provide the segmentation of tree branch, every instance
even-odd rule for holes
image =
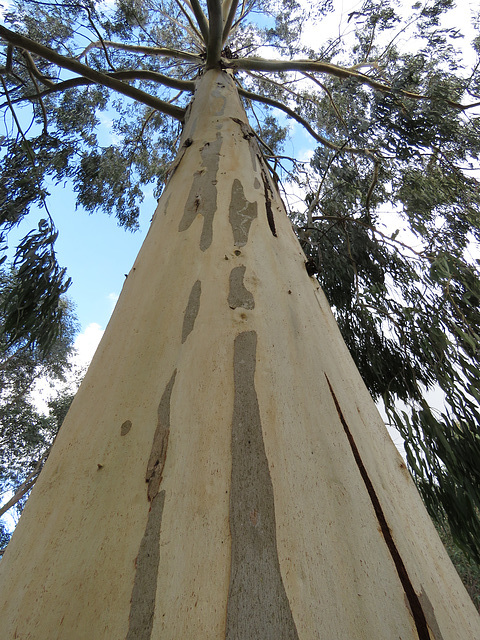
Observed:
[[[126,44],[109,41],[103,41],[103,43],[96,41],[98,42],[91,42],[82,52],[78,57],[79,60],[86,55],[92,48],[104,48],[104,46],[110,48],[138,53],[163,57],[168,57],[196,63],[202,63],[203,59],[198,55],[163,47],[156,47],[141,45]]]
[[[156,72],[148,70],[126,70],[124,71],[118,71],[114,73],[106,74],[107,76],[125,80],[148,80],[156,82],[174,89],[191,92],[195,91],[195,82],[172,78]],[[54,84],[49,88],[37,94],[27,95],[11,100],[12,105],[27,100],[32,100],[43,97],[50,94],[63,91],[80,86],[88,86],[94,84],[99,84],[94,81],[82,77],[78,77]],[[5,104],[0,104],[0,108],[4,108]]]
[[[115,68],[111,62],[108,52],[103,39],[94,22],[92,17],[91,12],[88,6],[85,7],[88,17],[88,19],[100,42],[105,55],[106,60],[108,65],[112,71],[115,71]]]
[[[199,28],[202,34],[205,45],[207,45],[209,38],[209,26],[205,15],[198,0],[190,0],[189,4],[197,22]]]
[[[7,511],[20,501],[19,500],[32,488],[37,478],[50,451],[50,447],[43,455],[37,463],[34,470],[19,487],[12,498],[0,508],[0,517]]]
[[[203,41],[203,37],[195,25],[193,21],[188,13],[185,9],[180,0],[175,0],[180,12],[184,15],[189,25],[187,26],[162,11],[161,14],[168,18],[175,24],[186,30],[192,38],[201,48]]]
[[[331,104],[333,109],[342,125],[348,130],[347,124],[345,122],[337,106],[329,89],[315,77],[308,73],[303,74],[309,79],[319,86],[327,95]]]
[[[294,111],[279,101],[263,96],[251,92],[239,87],[238,91],[240,95],[251,100],[263,103],[281,110],[302,125],[315,140],[326,147],[335,151],[342,151],[356,154],[374,156],[374,150],[370,149],[361,149],[350,147],[336,145],[318,134],[310,125],[307,121]]]
[[[222,4],[221,0],[207,0],[209,23],[209,35],[207,45],[206,69],[216,68],[220,60],[222,48],[223,26]]]
[[[23,56],[26,60],[27,66],[33,75],[38,79],[45,85],[49,87],[53,86],[54,82],[42,74],[41,73],[36,66],[32,57],[28,51],[24,50],[23,52]]]
[[[83,77],[93,82],[107,87],[135,100],[182,121],[186,110],[170,104],[135,87],[129,85],[114,77],[94,70],[74,59],[66,57],[45,46],[38,43],[22,35],[9,30],[0,25],[0,37],[14,45],[31,52],[62,68],[66,69]]]
[[[41,108],[44,125],[43,129],[43,133],[46,134],[48,130],[48,121],[46,109],[44,103],[40,94],[40,88],[38,84],[37,80],[33,72],[29,66],[28,70],[32,81],[37,91],[36,96]],[[24,52],[27,53],[29,52]]]
[[[238,5],[238,0],[229,0],[229,3],[225,1],[224,4],[224,10],[228,7],[228,11],[229,12],[224,11],[224,23],[223,28],[222,43],[222,47],[224,46],[229,36],[233,23],[235,15]],[[229,8],[228,4],[230,4]]]
[[[395,89],[387,84],[377,81],[353,69],[349,69],[332,64],[318,61],[304,60],[292,60],[288,61],[278,60],[269,60],[258,58],[245,58],[232,60],[226,59],[222,59],[223,67],[237,70],[275,72],[284,72],[293,71],[317,73],[323,73],[343,79],[353,79],[374,89],[383,93],[392,94],[397,94],[409,98],[417,100],[438,100],[438,98],[422,94],[420,94],[400,89]],[[441,99],[450,106],[463,111],[478,105],[475,104],[465,105],[445,98]]]

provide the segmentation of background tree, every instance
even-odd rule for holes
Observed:
[[[77,322],[70,302],[65,297],[60,300],[62,311],[57,334],[47,350],[42,349],[35,333],[36,327],[32,328],[29,334],[19,338],[8,331],[6,324],[12,298],[16,298],[18,289],[26,284],[19,281],[20,276],[13,270],[1,269],[0,274],[0,485],[2,496],[10,496],[3,500],[0,509],[0,516],[13,507],[19,512],[47,457],[50,447],[67,411],[73,396],[69,389],[60,392],[48,403],[49,411],[48,416],[39,410],[32,391],[36,383],[42,380],[46,384],[56,385],[66,381],[66,375],[73,375],[72,368],[73,342],[77,329]],[[1,540],[6,543],[6,531]]]

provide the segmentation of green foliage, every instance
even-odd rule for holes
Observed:
[[[324,78],[325,95],[316,97],[318,120],[327,139],[339,149],[318,148],[311,164],[318,177],[316,182],[309,173],[305,182],[310,187],[308,216],[295,216],[300,239],[308,258],[319,264],[319,280],[333,308],[343,336],[373,397],[383,400],[390,419],[404,437],[409,466],[433,518],[449,523],[454,539],[470,556],[480,561],[480,472],[480,398],[477,386],[480,375],[480,253],[480,184],[475,176],[480,152],[479,119],[457,106],[459,101],[477,97],[470,87],[478,85],[478,66],[472,74],[462,71],[461,57],[453,45],[459,36],[456,30],[441,28],[442,13],[451,3],[421,6],[415,22],[415,51],[398,51],[393,35],[374,43],[379,30],[398,29],[403,20],[388,3],[365,3],[361,12],[350,17],[358,25],[351,63],[369,66],[383,78],[390,78],[394,92],[375,92],[353,80]],[[427,405],[426,390],[436,388],[444,396],[444,410]],[[352,155],[341,152],[346,145],[364,149],[366,153]],[[304,115],[311,107],[306,96],[296,103]],[[428,97],[422,101],[400,94],[404,90]],[[405,411],[398,409],[400,400],[407,405]]]
[[[41,349],[31,337],[19,338],[13,343],[5,332],[4,325],[5,317],[0,313],[1,328],[0,335],[0,490],[2,494],[13,491],[24,482],[42,461],[38,472],[43,464],[44,458],[63,419],[71,399],[71,392],[67,391],[60,392],[49,404],[49,414],[45,415],[39,412],[31,395],[32,386],[40,379],[48,380],[52,384],[57,384],[65,381],[65,376],[71,372],[70,357],[73,353],[73,340],[78,327],[69,301],[62,299],[63,312],[60,323],[61,331],[57,334],[47,350]],[[17,286],[22,277],[13,271],[0,270],[0,308],[3,309],[5,300]],[[22,501],[17,507],[24,506]]]
[[[448,526],[443,521],[437,524],[437,530],[444,545],[461,579],[478,611],[480,612],[480,565],[466,556],[462,551],[454,542]]]
[[[33,231],[26,235],[17,249],[14,265],[16,272],[10,283],[2,302],[2,330],[9,346],[25,341],[29,343],[36,343],[43,353],[48,353],[62,329],[62,317],[65,312],[65,306],[60,299],[69,287],[70,279],[65,280],[65,270],[59,267],[53,249],[53,245],[58,234],[50,221],[42,219],[39,223],[38,232]]]

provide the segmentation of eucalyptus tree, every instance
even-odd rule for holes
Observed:
[[[453,46],[459,33],[440,25],[450,1],[415,6],[405,23],[389,3],[367,3],[349,16],[351,48],[337,37],[303,47],[302,32],[322,23],[330,7],[327,1],[308,11],[297,2],[130,2],[112,4],[18,2],[0,29],[4,44],[3,91],[7,125],[0,204],[6,232],[37,204],[47,211],[39,231],[50,246],[56,230],[47,206],[47,180],[71,180],[79,203],[88,210],[114,210],[121,224],[135,227],[142,185],[153,184],[160,199],[149,233],[130,273],[102,342],[65,421],[1,564],[0,628],[6,637],[180,638],[478,638],[479,619],[447,557],[404,464],[389,437],[347,349],[314,273],[318,271],[347,341],[369,388],[392,408],[396,398],[418,403],[407,422],[410,462],[417,474],[435,474],[434,493],[442,494],[449,480],[456,492],[465,478],[463,509],[475,524],[475,464],[457,478],[450,471],[448,455],[458,471],[458,451],[476,452],[477,315],[478,273],[466,254],[478,237],[478,188],[470,173],[480,152],[476,109],[479,73],[463,70]],[[302,126],[317,147],[310,165],[281,155],[287,118]],[[307,209],[287,217],[279,192],[280,175],[300,183],[307,192]],[[439,381],[455,414],[438,419],[424,402],[420,388]],[[418,245],[381,225],[387,203],[410,226]],[[66,274],[54,264],[54,279],[42,279],[52,313]],[[97,127],[102,110],[111,121],[116,142],[102,146]],[[20,309],[11,325],[17,336],[27,332],[30,314]],[[26,120],[25,104],[32,106],[32,127]]]
[[[33,337],[34,328],[30,328],[30,338],[16,339],[7,329],[6,309],[12,310],[19,289],[24,286],[14,270],[0,269],[0,493],[2,500],[0,516],[13,507],[20,508],[26,495],[33,485],[46,458],[55,435],[66,412],[63,408],[70,398],[67,392],[61,392],[51,403],[49,416],[39,411],[31,391],[35,384],[41,380],[46,384],[56,385],[66,383],[66,376],[72,373],[73,340],[77,330],[77,323],[70,301],[64,297],[61,301],[61,317],[52,343],[46,348],[41,347]],[[6,545],[0,544],[0,553]]]

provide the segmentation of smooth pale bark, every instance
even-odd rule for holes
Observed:
[[[138,259],[129,274],[112,319],[0,565],[0,637],[45,640],[125,639],[288,640],[479,640],[480,620],[441,544],[406,469],[348,353],[318,283],[307,275],[302,254],[271,178],[262,161],[230,76],[212,69],[200,79],[171,176]]]

